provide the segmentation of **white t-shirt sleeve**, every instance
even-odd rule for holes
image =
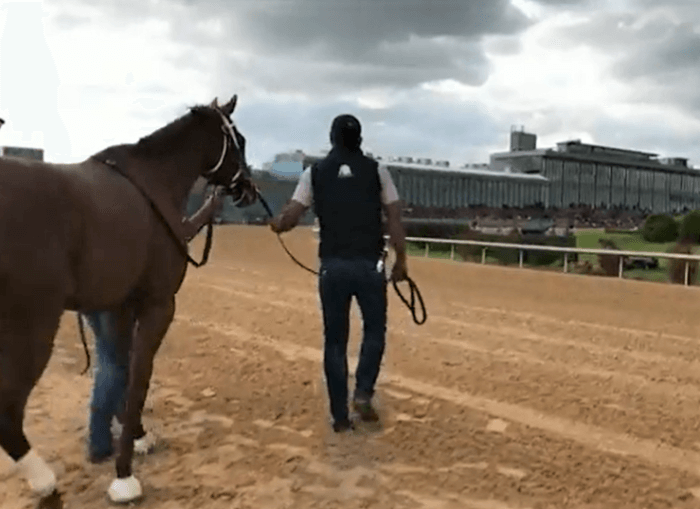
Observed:
[[[390,173],[385,165],[380,165],[378,170],[379,174],[382,191],[381,193],[382,203],[386,205],[393,203],[399,200],[398,193]]]
[[[311,182],[311,168],[309,167],[303,171],[291,199],[300,203],[306,207],[311,207],[313,200],[313,192]]]

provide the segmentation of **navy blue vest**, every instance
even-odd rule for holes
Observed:
[[[312,167],[311,174],[314,202],[314,211],[319,220],[320,230],[319,258],[335,258],[364,258],[376,261],[381,256],[384,242],[382,220],[381,187],[377,162],[363,155],[362,151],[349,151],[344,149],[334,148],[327,156]]]

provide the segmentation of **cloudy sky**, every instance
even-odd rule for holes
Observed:
[[[365,148],[377,154],[449,159],[453,166],[487,161],[491,152],[507,150],[511,125],[518,125],[538,135],[538,147],[550,147],[566,139],[655,152],[663,156],[689,157],[691,164],[700,165],[700,0],[64,0],[16,1],[0,0],[0,116],[7,122],[0,132],[0,144],[43,147],[47,161],[77,162],[111,144],[133,142],[185,113],[188,106],[240,96],[234,119],[248,140],[248,159],[256,168],[279,152],[298,149],[313,153],[327,148],[329,123],[337,113],[354,113],[363,123]]]

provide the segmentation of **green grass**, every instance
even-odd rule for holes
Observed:
[[[621,233],[605,233],[600,230],[580,230],[576,233],[577,243],[577,247],[598,249],[602,248],[598,241],[602,238],[613,241],[619,248],[623,250],[655,252],[666,252],[675,245],[675,242],[661,243],[650,243],[645,241],[642,237],[641,232]],[[595,257],[596,255],[585,255],[579,255],[584,259],[589,259],[583,257]]]
[[[605,233],[600,230],[580,230],[576,233],[577,243],[577,247],[599,249],[603,247],[597,241],[602,238],[611,240],[622,250],[664,253],[670,251],[676,242],[660,243],[649,243],[642,238],[641,232],[621,233]],[[659,261],[659,268],[646,270],[642,269],[626,270],[623,275],[628,278],[640,278],[652,281],[667,281],[668,277],[668,266],[669,260],[660,258]],[[598,263],[597,255],[587,254],[581,254],[578,258],[582,261],[588,261],[595,265]]]

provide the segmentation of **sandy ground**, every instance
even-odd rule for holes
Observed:
[[[161,437],[157,452],[134,462],[146,492],[141,508],[424,508],[429,509],[616,508],[699,508],[700,498],[700,292],[694,288],[415,258],[410,261],[410,271],[423,292],[430,316],[426,326],[414,326],[406,309],[390,288],[388,347],[377,391],[384,423],[381,429],[364,428],[343,437],[330,432],[321,362],[321,326],[315,278],[292,264],[266,227],[225,226],[217,229],[210,265],[190,270],[179,296],[177,317],[158,356],[144,421]],[[112,463],[94,466],[85,461],[86,408],[92,379],[79,374],[85,363],[72,313],[64,316],[51,363],[31,398],[25,423],[29,437],[57,472],[66,508],[110,507],[105,494],[114,472]],[[8,457],[0,456],[0,508],[11,509],[35,506],[25,482],[12,475]],[[316,241],[308,228],[286,235],[289,248],[306,263],[315,264]],[[360,322],[354,306],[351,339],[351,370],[358,350]],[[192,251],[200,253],[202,240],[197,238]]]

